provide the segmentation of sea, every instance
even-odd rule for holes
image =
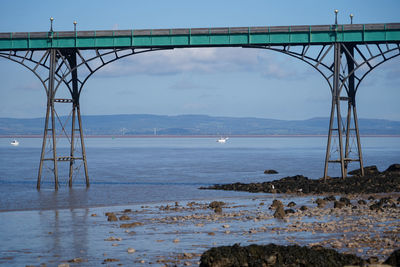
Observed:
[[[208,190],[199,190],[212,184],[262,182],[300,174],[315,180],[323,176],[327,137],[285,137],[275,136],[273,137],[231,137],[224,143],[218,143],[214,137],[157,137],[139,138],[119,137],[85,138],[90,188],[85,187],[84,171],[81,161],[77,160],[72,189],[68,187],[68,163],[59,162],[59,190],[55,191],[51,165],[44,166],[41,190],[36,189],[37,176],[42,143],[42,138],[19,138],[19,146],[11,146],[11,138],[0,138],[0,263],[9,266],[24,266],[30,263],[38,264],[43,260],[49,266],[57,266],[61,253],[64,259],[72,258],[81,252],[89,258],[88,254],[98,254],[89,251],[94,239],[90,237],[103,229],[85,226],[89,214],[95,212],[100,213],[113,207],[139,207],[145,205],[161,205],[167,203],[195,201],[212,201],[218,199],[250,199],[255,195],[250,193]],[[364,166],[376,165],[381,172],[394,163],[400,163],[400,136],[361,137]],[[65,139],[60,139],[57,144],[58,154],[68,156],[69,152],[69,142]],[[340,176],[340,165],[330,164],[328,176]],[[279,174],[264,174],[265,169],[275,169]],[[57,231],[60,241],[46,235]],[[56,242],[60,251],[46,250]],[[349,170],[359,168],[356,162],[351,164]],[[352,153],[356,152],[353,141]],[[147,248],[151,251],[151,243]]]

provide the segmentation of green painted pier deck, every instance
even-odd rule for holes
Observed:
[[[294,26],[252,27],[173,29],[121,30],[87,31],[72,31],[0,33],[0,50],[37,50],[53,48],[101,49],[114,48],[124,48],[128,47],[137,48],[211,47],[225,46],[272,45],[270,46],[285,45],[326,44],[337,42],[368,43],[400,42],[400,23],[388,23],[386,24],[362,24],[328,25]]]

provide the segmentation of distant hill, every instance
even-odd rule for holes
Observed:
[[[328,131],[329,118],[314,118],[306,120],[282,120],[255,118],[215,117],[204,115],[181,115],[175,116],[153,115],[108,115],[82,116],[84,132],[87,135],[152,135],[156,132],[157,135],[326,135]],[[0,118],[0,135],[42,135],[44,130],[44,118],[26,119]],[[377,135],[400,135],[400,122],[387,120],[373,119],[359,119],[360,134]],[[65,121],[67,117],[61,117],[61,121]]]

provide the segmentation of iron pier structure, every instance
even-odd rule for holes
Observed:
[[[186,48],[235,47],[272,50],[298,59],[308,64],[321,74],[327,82],[332,96],[332,101],[324,170],[324,177],[328,178],[328,164],[339,163],[342,177],[346,177],[349,163],[358,162],[363,176],[363,161],[356,107],[356,94],[363,79],[376,67],[400,54],[400,23],[376,24],[315,25],[303,26],[207,28],[110,30],[100,31],[77,31],[75,22],[75,31],[53,31],[53,27],[47,32],[18,32],[0,33],[0,57],[19,63],[34,73],[41,82],[47,94],[47,106],[42,148],[37,181],[37,189],[41,188],[43,164],[50,162],[55,189],[59,187],[58,174],[58,162],[63,161],[69,163],[69,186],[72,186],[74,167],[79,161],[84,170],[86,186],[89,186],[89,181],[79,99],[84,85],[95,72],[108,64],[123,58],[141,53],[170,49]],[[59,118],[55,109],[56,104],[68,104],[72,106],[69,133],[65,124],[56,127]],[[67,136],[70,144],[69,154],[61,156],[57,154],[56,137],[61,134]],[[67,88],[69,98],[59,98],[55,96],[60,88]],[[355,153],[351,148],[351,135],[355,141]],[[342,115],[342,101],[346,114]],[[336,157],[331,157],[335,149]]]

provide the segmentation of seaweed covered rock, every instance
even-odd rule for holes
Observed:
[[[380,173],[376,165],[374,165],[370,166],[364,167],[364,175],[375,175]],[[351,175],[355,175],[357,176],[361,174],[361,169],[358,169],[354,170],[347,173]]]
[[[212,248],[203,253],[200,260],[200,267],[226,267],[230,266],[234,267],[245,266],[253,267],[264,266],[332,266],[357,265],[361,265],[365,263],[364,260],[354,255],[342,254],[334,250],[320,247],[302,247],[297,245],[287,246],[281,246],[273,244],[265,245],[253,245],[242,247],[236,243],[235,245]]]
[[[275,170],[271,169],[268,169],[264,171],[264,174],[277,174],[279,173]]]
[[[393,266],[400,266],[400,249],[396,250],[387,258],[387,260],[383,263]]]
[[[322,194],[326,193],[335,194],[366,194],[379,193],[400,192],[400,172],[396,172],[398,163],[393,165],[395,166],[382,173],[371,167],[367,167],[371,171],[366,171],[366,176],[351,176],[344,179],[337,178],[321,179],[309,179],[301,175],[286,177],[269,182],[257,183],[248,183],[250,184],[240,183],[216,185],[208,187],[203,187],[199,189],[233,190],[234,191],[245,191],[254,193],[258,192],[269,193],[292,193],[315,194]],[[330,201],[334,201],[336,197],[332,196],[325,200]]]
[[[400,174],[400,164],[393,164],[389,166],[384,172],[384,173],[389,174]]]

